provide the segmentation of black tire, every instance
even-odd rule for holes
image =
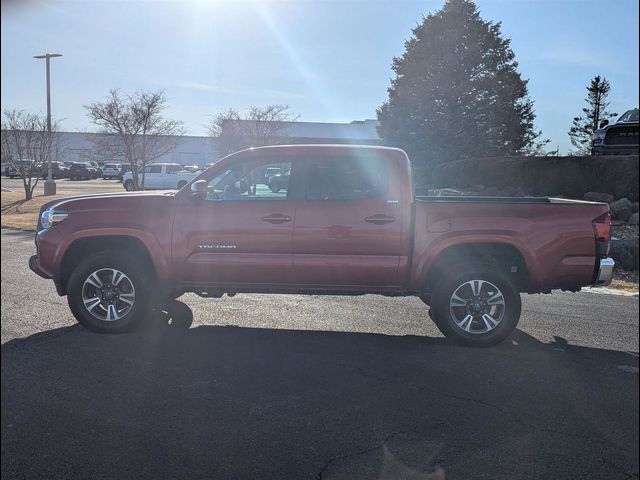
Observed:
[[[135,190],[135,186],[132,180],[128,180],[124,183],[124,187],[126,191],[133,191]]]
[[[452,266],[450,271],[441,276],[430,297],[431,307],[430,314],[439,330],[448,338],[462,345],[477,347],[486,347],[498,344],[508,337],[517,326],[521,312],[521,301],[520,294],[507,276],[490,265],[480,264],[472,264],[464,266]],[[482,329],[489,329],[488,325],[481,318],[483,310],[469,310],[483,304],[468,302],[467,306],[449,306],[455,292],[464,292],[464,288],[469,288],[470,293],[472,286],[462,288],[468,282],[474,280],[485,281],[485,296],[490,296],[494,286],[502,293],[504,305],[495,307],[496,311],[502,311],[502,318],[493,329],[483,332]],[[460,317],[471,315],[474,319],[467,324],[471,331],[464,330],[454,319],[454,313]],[[484,293],[480,293],[476,298],[482,298]],[[490,305],[483,308],[492,308]]]
[[[153,291],[149,288],[153,282],[149,280],[153,275],[149,268],[133,256],[113,251],[102,251],[94,254],[82,260],[73,271],[68,281],[67,298],[69,306],[74,316],[80,324],[93,331],[101,333],[122,333],[130,330],[145,319],[153,309],[155,302]],[[85,282],[91,274],[102,269],[115,269],[125,274],[135,289],[135,298],[132,306],[117,320],[107,321],[96,317],[88,310],[83,301],[83,288],[85,288]]]
[[[280,190],[280,188],[276,186],[269,186],[269,189],[274,193],[278,193]]]

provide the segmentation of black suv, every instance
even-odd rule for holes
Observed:
[[[639,109],[633,109],[626,112],[617,120],[615,124],[609,125],[608,120],[605,120],[600,123],[600,128],[594,132],[591,151],[592,155],[638,155],[639,151]]]
[[[51,162],[52,171],[52,175],[53,179],[58,179],[65,178],[68,174],[68,172],[64,166],[61,162],[53,161],[55,162]],[[45,162],[41,168],[41,175],[43,179],[48,179],[48,166]]]
[[[97,169],[92,166],[88,163],[80,162],[75,162],[71,164],[69,171],[69,176],[71,180],[95,179],[98,178],[98,173]]]

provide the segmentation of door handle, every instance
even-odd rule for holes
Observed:
[[[381,225],[394,222],[396,218],[382,214],[375,214],[364,219],[366,222],[371,223],[378,225]]]
[[[291,221],[291,217],[289,216],[284,215],[280,214],[270,214],[272,215],[268,215],[261,218],[262,221],[265,222],[273,224],[278,224],[287,222]]]

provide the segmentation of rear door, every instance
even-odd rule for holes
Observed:
[[[181,171],[182,169],[181,165],[165,165],[166,170],[162,178],[162,188],[173,189],[177,188],[178,180],[178,171]]]
[[[306,163],[304,200],[298,204],[294,229],[294,274],[297,283],[308,286],[346,289],[353,288],[397,288],[400,284],[399,263],[404,251],[402,241],[402,210],[401,194],[390,180],[390,169],[384,158],[379,157],[373,150],[362,149],[349,155],[335,156],[309,156]]]
[[[163,170],[163,165],[158,165],[152,164],[146,166],[144,170],[144,185],[145,189],[156,189],[163,188],[162,184]]]

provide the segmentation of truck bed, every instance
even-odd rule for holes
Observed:
[[[525,291],[532,293],[588,285],[592,282],[597,266],[596,244],[592,222],[610,209],[606,204],[577,200],[540,197],[423,196],[417,196],[414,203],[415,234],[413,255],[414,261],[411,279],[422,278],[423,269],[428,270],[435,259],[452,246],[477,243],[510,245],[522,255],[530,282]]]
[[[415,202],[436,203],[472,203],[527,204],[593,204],[595,203],[582,200],[569,199],[563,198],[537,197],[508,197],[486,196],[419,196],[415,197]]]

